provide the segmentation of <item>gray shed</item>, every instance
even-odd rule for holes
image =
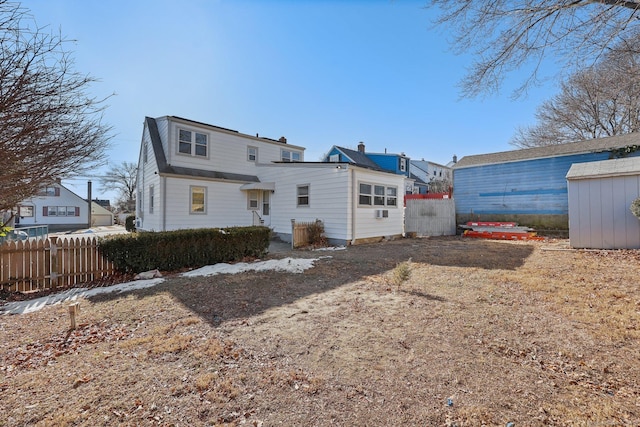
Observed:
[[[577,248],[616,249],[640,249],[640,220],[631,213],[630,208],[631,202],[640,196],[640,157],[635,157],[573,164],[566,175],[568,184],[569,225],[570,246]]]

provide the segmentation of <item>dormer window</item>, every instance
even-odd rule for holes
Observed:
[[[183,129],[179,129],[178,149],[179,153],[203,157],[207,157],[207,153],[208,139],[206,134]]]
[[[299,162],[301,159],[301,153],[296,151],[285,150],[281,150],[281,160],[285,162]]]

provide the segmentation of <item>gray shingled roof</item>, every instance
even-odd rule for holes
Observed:
[[[257,176],[207,170],[172,166],[167,163],[156,121],[155,119],[146,116],[146,121],[150,134],[152,145],[158,168],[159,174],[166,174],[202,178],[237,181],[248,182],[260,182]]]
[[[577,154],[602,152],[634,145],[640,145],[640,133],[629,134],[570,143],[525,149],[516,150],[485,154],[466,156],[459,160],[453,167],[455,169],[479,165],[503,163],[532,159],[563,156]]]
[[[640,157],[632,157],[630,158],[616,159],[582,163],[576,163],[571,166],[566,176],[567,179],[596,178],[631,175],[640,175]]]
[[[345,148],[344,147],[336,146],[336,148],[342,152],[345,156],[351,159],[352,163],[358,166],[380,171],[384,170],[381,168],[365,154],[358,151]]]

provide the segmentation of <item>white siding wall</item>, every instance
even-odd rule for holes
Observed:
[[[355,169],[355,174],[356,182],[355,191],[358,192],[358,184],[361,182],[377,185],[393,186],[397,187],[397,206],[357,206],[358,194],[355,195],[356,206],[356,228],[355,233],[357,239],[380,237],[399,235],[403,233],[404,220],[403,215],[404,191],[404,176],[386,173],[371,171],[364,169]],[[376,218],[375,210],[388,210],[388,218]]]
[[[142,148],[138,162],[138,176],[136,202],[136,218],[141,221],[139,229],[147,231],[162,231],[162,196],[161,179],[157,172],[157,164],[148,130],[145,125],[142,141]],[[149,204],[150,200],[149,193],[149,189],[152,184],[154,187],[154,207],[153,214],[149,210]],[[145,144],[147,152],[147,162],[143,161],[144,148]]]
[[[629,208],[631,204],[640,194],[640,175],[588,179],[573,179],[568,181],[570,240],[571,247],[582,248],[613,249],[640,249],[640,220],[633,215]]]
[[[38,196],[24,201],[19,205],[28,206],[33,206],[34,217],[21,217],[19,221],[21,226],[48,225],[55,230],[55,225],[82,227],[88,226],[88,203],[79,196],[62,186],[54,185],[60,188],[60,196]],[[43,208],[46,206],[70,206],[79,208],[79,216],[43,216]]]
[[[334,165],[293,165],[263,166],[259,174],[261,181],[276,182],[276,189],[272,199],[272,212],[271,225],[275,232],[285,235],[291,235],[291,218],[300,221],[312,221],[318,218],[324,222],[326,236],[331,239],[348,242],[353,239],[352,228],[355,224],[355,239],[363,239],[398,235],[403,233],[403,194],[404,176],[372,171],[354,167],[339,169]],[[351,214],[352,207],[358,205],[358,182],[397,187],[398,207],[377,206],[355,207],[355,222]],[[297,185],[309,184],[310,188],[309,196],[310,207],[297,207]],[[388,218],[376,218],[375,212],[380,209],[388,210],[389,214]]]
[[[161,132],[168,132],[169,148],[165,147],[167,162],[175,166],[179,166],[218,171],[252,175],[256,175],[256,163],[247,159],[247,151],[249,146],[258,147],[258,163],[268,163],[281,160],[281,149],[299,151],[303,161],[303,148],[265,140],[247,135],[237,134],[208,127],[181,122],[171,121],[168,128],[162,127]],[[201,157],[178,153],[178,134],[180,128],[206,134],[208,138],[208,157]],[[166,134],[161,133],[164,144]]]
[[[237,226],[252,226],[252,211],[247,209],[247,193],[239,190],[242,184],[166,177],[166,230],[171,230],[197,228],[226,227]],[[190,213],[190,194],[192,186],[206,187],[206,214]]]
[[[303,222],[313,221],[319,219],[323,221],[325,228],[325,233],[328,238],[345,241],[349,238],[349,203],[350,191],[348,183],[349,173],[346,169],[337,169],[335,165],[302,165],[289,164],[274,166],[264,166],[259,168],[259,178],[265,182],[276,182],[276,187],[271,199],[271,226],[274,231],[283,235],[291,235],[291,219]],[[297,186],[309,184],[309,207],[297,207]]]

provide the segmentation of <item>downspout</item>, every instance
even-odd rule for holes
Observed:
[[[356,219],[357,199],[358,195],[357,188],[357,184],[355,178],[355,168],[350,168],[351,174],[350,172],[352,187],[352,192],[351,215],[351,226],[352,234],[351,245],[355,245],[356,239]]]

